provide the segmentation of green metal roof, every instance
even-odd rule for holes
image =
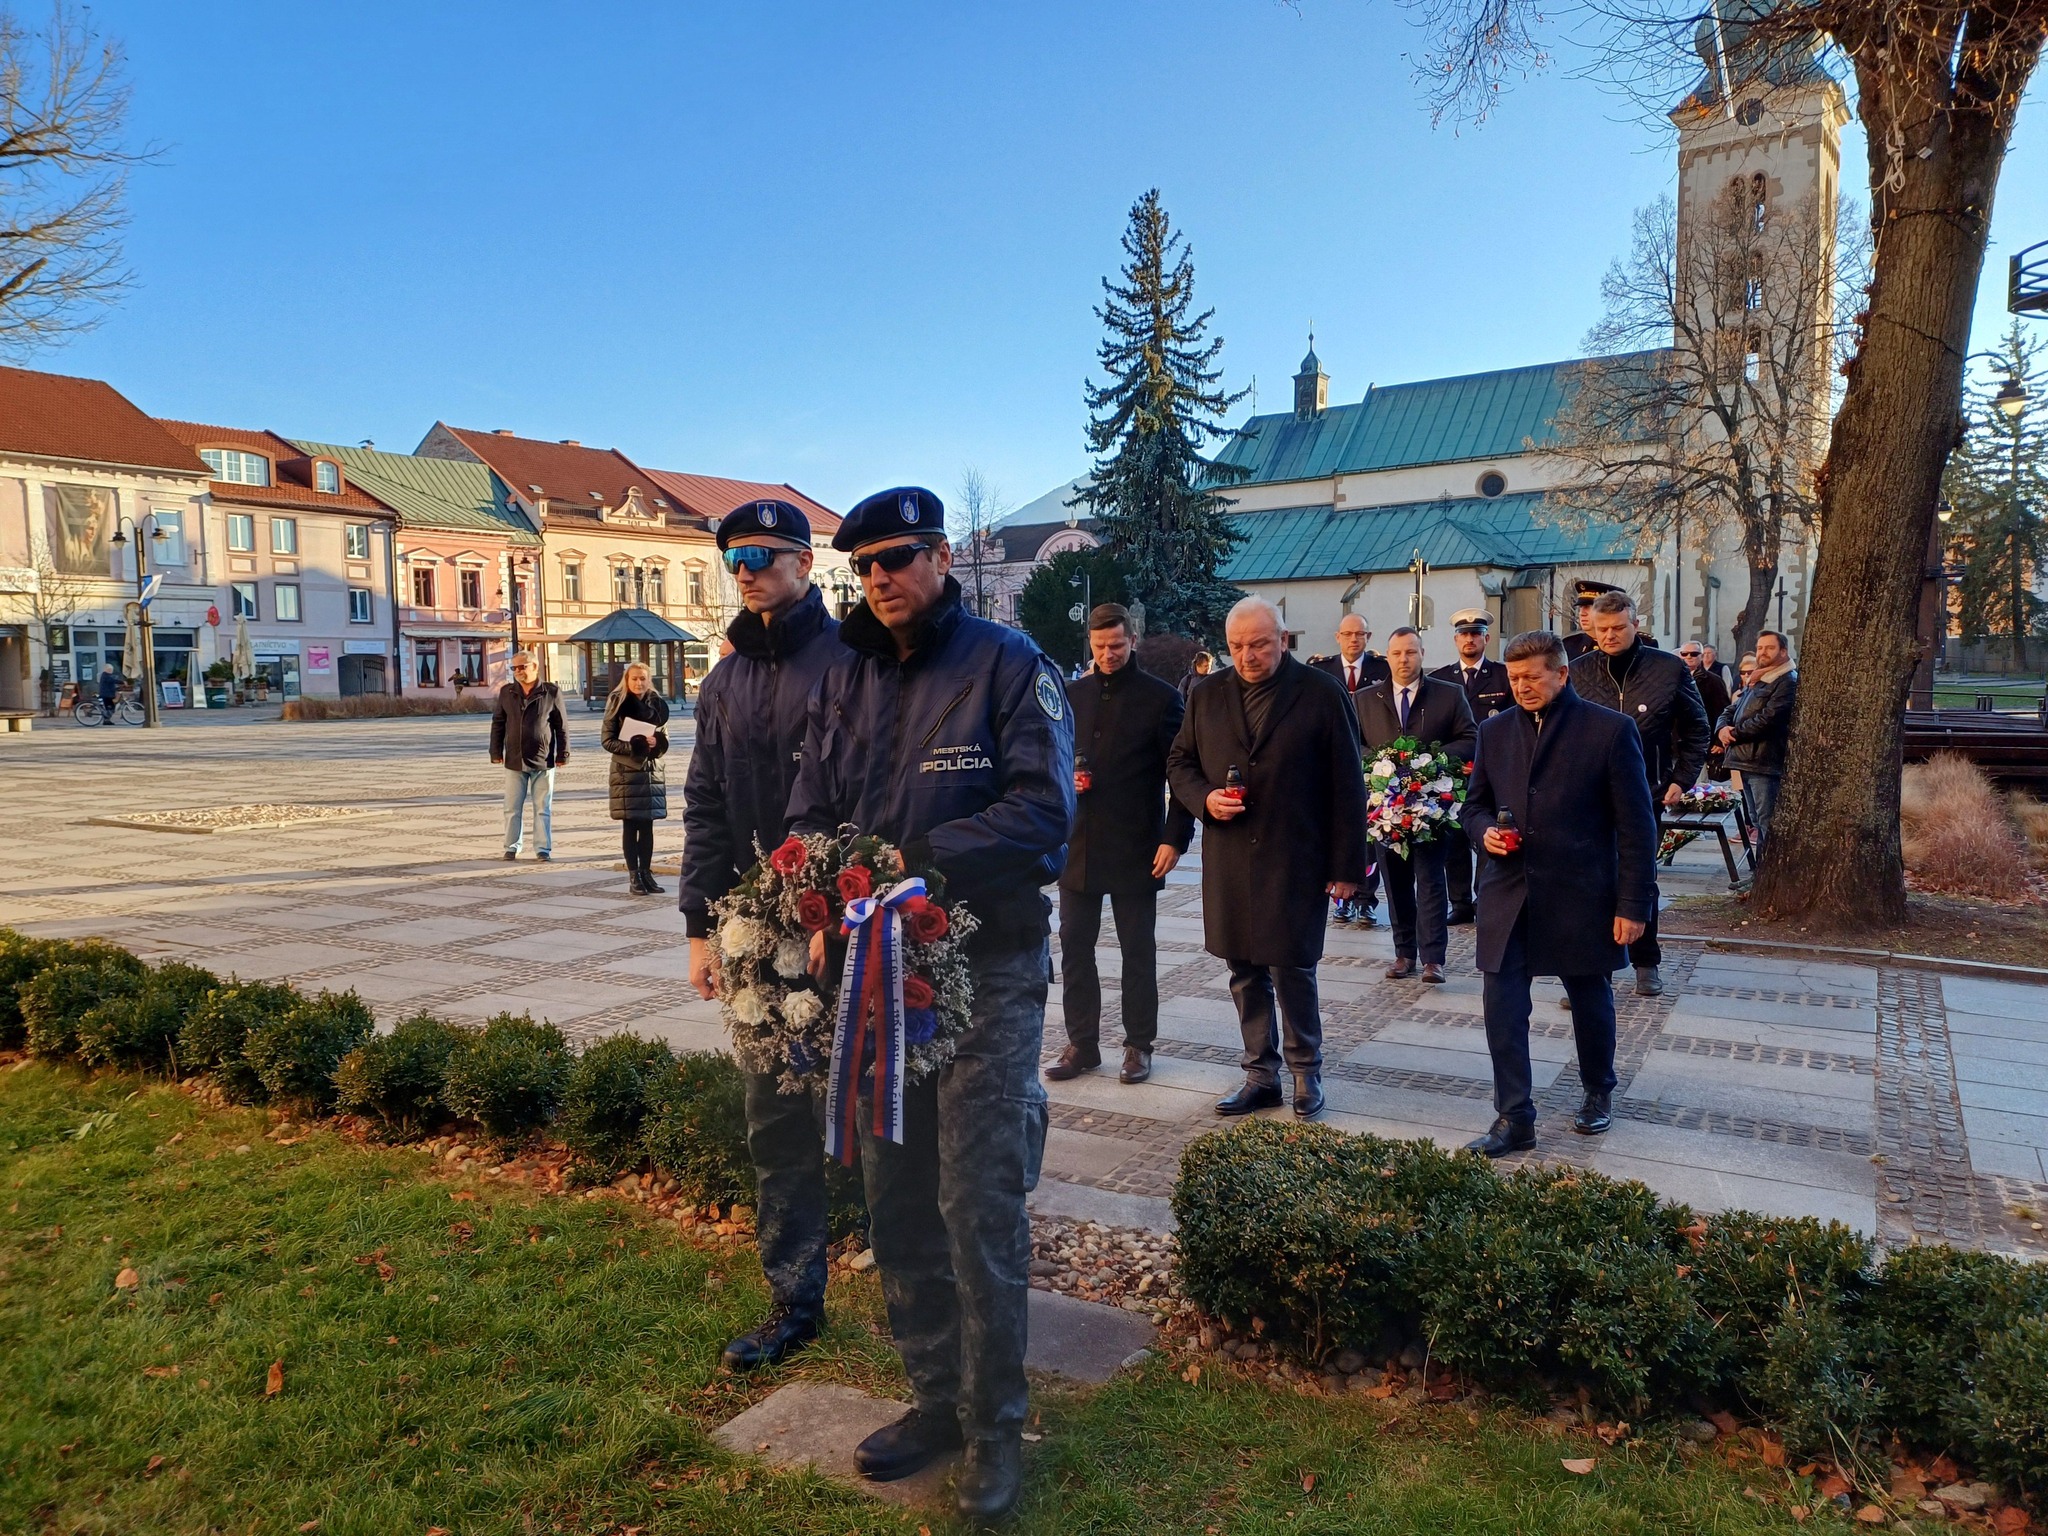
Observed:
[[[518,545],[539,545],[541,538],[524,516],[507,501],[488,467],[478,463],[423,457],[300,440],[297,445],[306,452],[338,460],[349,480],[395,509],[405,526],[493,534]]]
[[[1252,417],[1217,456],[1218,462],[1243,467],[1250,473],[1235,486],[1323,478],[1335,475],[1519,454],[1551,439],[1553,420],[1564,401],[1571,371],[1586,360],[1570,361],[1374,388],[1357,404],[1332,406],[1307,419],[1288,412]]]
[[[1515,569],[1536,566],[1627,561],[1635,557],[1629,530],[1599,523],[1583,529],[1561,527],[1542,519],[1543,492],[1522,492],[1491,498],[1440,499],[1356,510],[1319,506],[1235,514],[1233,521],[1245,539],[1219,574],[1233,583],[1348,577],[1406,570],[1416,551],[1437,568],[1484,567]]]

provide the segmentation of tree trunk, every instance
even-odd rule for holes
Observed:
[[[1959,426],[1962,373],[1995,188],[2009,133],[2009,117],[1957,110],[1933,136],[1925,160],[1909,153],[1899,162],[1904,184],[1879,193],[1880,220],[1867,318],[1823,471],[1823,531],[1807,620],[1787,774],[1755,892],[1766,917],[1795,914],[1829,928],[1858,928],[1901,920],[1906,907],[1899,824],[1903,708],[1919,656],[1918,599],[1942,473]],[[1864,77],[1866,117],[1876,82]],[[1881,148],[1873,145],[1873,171],[1881,176]]]
[[[1749,581],[1747,597],[1734,628],[1734,636],[1738,655],[1754,652],[1758,635],[1765,629],[1772,627],[1770,607],[1778,571],[1776,560],[1760,563],[1752,556],[1747,561]]]

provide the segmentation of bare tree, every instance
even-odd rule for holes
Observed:
[[[1695,0],[1595,0],[1576,14],[1612,78],[1636,88],[1668,85],[1696,68],[1684,45],[1709,56],[1712,100],[1727,107],[1769,95],[1788,62],[1827,48],[1847,62],[1865,135],[1872,232],[1872,279],[1818,491],[1822,536],[1800,661],[1802,680],[1784,789],[1755,893],[1759,909],[1841,929],[1898,921],[1906,911],[1899,817],[1903,709],[1918,660],[1917,601],[1945,460],[1958,435],[1964,361],[1997,184],[2022,98],[2048,32],[2048,0],[1710,0],[1704,17]],[[1407,0],[1435,31],[1421,72],[1439,112],[1485,112],[1511,74],[1539,66],[1540,0]]]
[[[30,578],[27,587],[0,593],[0,610],[39,631],[46,667],[52,654],[55,630],[70,623],[80,610],[96,600],[98,578],[59,571],[46,552],[38,548],[32,566],[23,573]],[[44,708],[52,708],[56,697],[53,677],[44,688]]]
[[[123,76],[125,60],[118,44],[98,38],[85,16],[59,1],[45,26],[31,30],[10,11],[0,7],[0,355],[22,355],[58,336],[90,327],[131,279],[121,262],[127,172],[150,154],[128,150],[124,137],[130,92]]]
[[[1552,450],[1565,462],[1567,478],[1548,497],[1553,515],[1570,524],[1618,520],[1650,551],[1667,542],[1703,550],[1731,531],[1740,544],[1749,588],[1734,629],[1739,649],[1748,649],[1767,621],[1783,545],[1818,526],[1817,474],[1826,448],[1837,327],[1836,214],[1812,204],[1774,208],[1747,182],[1737,182],[1685,218],[1668,197],[1638,211],[1630,253],[1610,268],[1602,284],[1604,315],[1584,339],[1591,359],[1575,368]]]
[[[991,531],[1010,508],[1001,493],[977,467],[970,465],[962,471],[956,512],[954,517],[957,540],[964,546],[965,558],[955,566],[963,571],[963,584],[970,595],[972,611],[983,618],[989,617],[989,596],[987,582],[987,541]]]

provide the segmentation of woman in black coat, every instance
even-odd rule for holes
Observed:
[[[664,728],[669,715],[668,704],[652,686],[650,670],[643,663],[628,664],[619,684],[609,695],[601,727],[601,745],[612,758],[609,779],[610,816],[623,823],[623,844],[630,889],[636,894],[660,894],[663,889],[652,879],[653,821],[666,818],[666,786],[661,762],[669,744]]]

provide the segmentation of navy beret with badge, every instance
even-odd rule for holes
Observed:
[[[811,541],[811,528],[806,515],[796,506],[782,500],[766,499],[741,503],[719,521],[716,534],[718,548],[723,551],[742,538],[772,537],[789,541],[794,548],[809,548]]]
[[[867,543],[911,534],[946,535],[944,503],[933,493],[921,487],[897,487],[866,497],[849,512],[832,538],[833,549],[850,552]]]

